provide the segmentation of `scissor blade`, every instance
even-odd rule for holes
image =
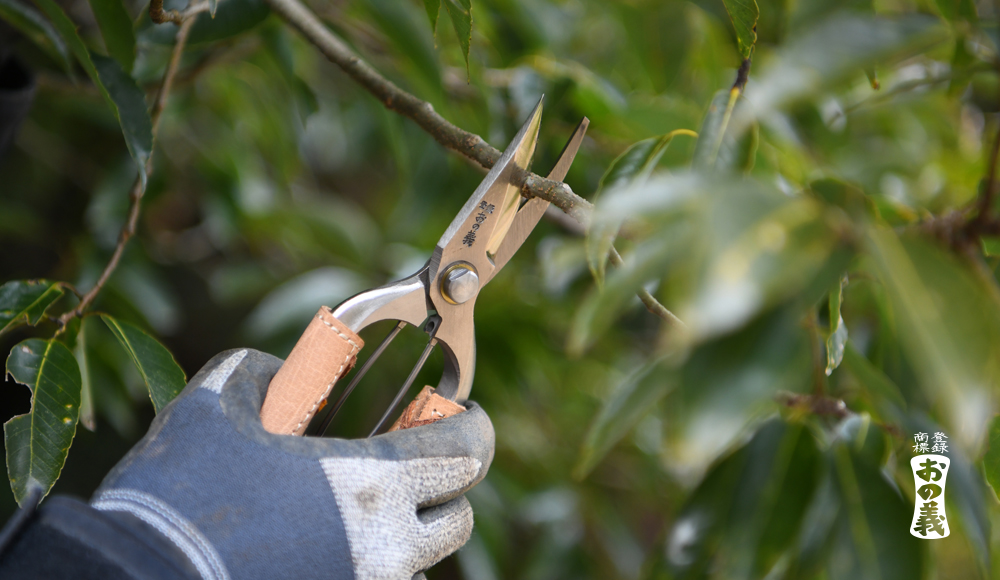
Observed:
[[[551,203],[538,197],[528,200],[517,213],[502,243],[494,256],[495,269],[489,275],[482,279],[481,284],[485,285],[509,260],[516,252],[531,233]],[[589,119],[584,117],[571,136],[559,158],[547,178],[556,181],[563,181],[579,149],[589,125]]]
[[[526,169],[533,153],[537,139],[542,109],[541,99],[526,121],[502,155],[451,223],[438,243],[443,263],[450,263],[456,260],[465,261],[475,266],[480,276],[488,275],[494,268],[491,258],[503,240],[517,212],[520,199],[518,188],[511,183],[516,168]]]

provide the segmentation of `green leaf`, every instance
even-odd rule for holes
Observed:
[[[755,478],[747,483],[757,484],[758,491],[741,490],[744,509],[740,512],[741,522],[729,529],[745,531],[739,535],[731,534],[733,546],[741,548],[743,553],[741,573],[746,577],[750,576],[747,564],[753,561],[752,577],[763,578],[768,571],[776,567],[797,537],[819,479],[820,456],[814,436],[802,425],[789,424],[774,451],[769,470],[764,471],[760,461],[754,470]],[[756,549],[743,543],[748,535],[756,544]]]
[[[295,73],[293,52],[288,33],[284,27],[280,26],[275,21],[274,25],[264,27],[260,34],[271,54],[277,62],[281,73],[296,99],[297,108],[301,120],[304,125],[309,116],[319,111],[319,104],[315,94],[307,83]]]
[[[738,173],[748,174],[753,168],[756,162],[756,157],[760,142],[760,129],[758,123],[752,123],[748,129],[738,137],[732,149],[732,155],[728,155],[719,160],[723,163],[722,167]],[[742,100],[737,103],[737,109],[741,107]]]
[[[885,434],[865,415],[852,414],[831,429],[832,443],[823,455],[822,472],[817,490],[811,501],[798,538],[780,577],[789,579],[823,577],[832,580],[848,580],[860,578],[880,578],[886,580],[899,580],[924,577],[922,548],[926,545],[909,534],[907,527],[912,513],[912,504],[905,500],[884,472],[885,457],[888,452]],[[825,575],[819,575],[825,566]]]
[[[752,123],[755,115],[761,118],[792,103],[820,93],[854,76],[867,67],[890,64],[922,52],[950,37],[949,31],[934,18],[923,15],[909,15],[890,18],[866,17],[849,14],[838,14],[823,20],[819,25],[807,30],[785,43],[763,70],[758,74],[753,96],[753,106],[735,114],[732,124],[741,131]]]
[[[828,377],[839,366],[844,356],[844,351],[848,338],[848,332],[841,315],[841,306],[844,286],[848,283],[846,276],[836,282],[830,291],[828,301],[829,325],[826,335],[825,343],[827,355],[827,362],[825,372]]]
[[[102,94],[121,125],[128,150],[137,164],[142,187],[146,185],[146,166],[152,147],[152,128],[142,92],[114,60],[91,54],[78,33],[75,25],[53,0],[35,0],[52,22],[82,66]]]
[[[44,280],[28,280],[26,281],[10,281],[0,287],[0,335],[23,324],[34,325],[39,323],[49,307],[65,293],[60,283]]]
[[[674,301],[672,310],[685,322],[692,337],[700,339],[734,330],[763,310],[805,289],[818,301],[828,287],[841,277],[851,250],[844,247],[822,205],[804,196],[789,198],[771,185],[746,178],[734,179],[711,178],[699,173],[680,173],[651,178],[648,182],[608,192],[598,203],[593,226],[615,232],[623,221],[630,218],[637,229],[655,232],[637,245],[624,267],[610,274],[603,290],[590,294],[576,314],[569,342],[571,350],[579,353],[605,329],[638,288],[651,280],[670,280],[668,273],[676,271],[688,273],[687,282]]]
[[[680,225],[641,245],[632,256],[625,259],[623,266],[613,271],[604,284],[593,289],[587,296],[574,317],[566,349],[573,355],[579,357],[592,342],[612,325],[617,315],[632,302],[636,291],[645,283],[655,278],[683,251],[687,228]]]
[[[716,169],[748,171],[752,166],[759,138],[758,131],[754,123],[735,127],[731,124],[734,115],[749,115],[749,104],[741,95],[739,89],[719,90],[713,98],[703,120],[695,148],[692,166],[699,169]]]
[[[401,3],[394,0],[368,0],[365,4],[374,20],[394,45],[402,61],[411,63],[415,70],[415,77],[425,82],[428,89],[436,94],[441,91],[441,73],[437,55],[423,28],[422,18],[417,9],[406,3]]]
[[[59,6],[52,0],[34,0],[47,16],[77,59],[81,64],[89,76],[103,93],[103,87],[99,81],[87,48],[77,31],[76,26]]]
[[[92,53],[93,63],[123,132],[128,150],[138,166],[142,188],[145,189],[147,177],[146,168],[152,149],[152,123],[145,102],[145,95],[132,78],[126,74],[115,60]]]
[[[952,23],[964,21],[971,23],[975,23],[978,19],[977,11],[974,0],[935,0],[938,10],[945,19]]]
[[[855,348],[851,342],[847,342],[844,351],[843,364],[846,370],[851,373],[858,382],[874,397],[877,406],[884,409],[884,405],[879,403],[884,400],[903,410],[907,409],[907,403],[899,387]]]
[[[967,44],[969,41],[969,36],[962,34],[956,34],[954,44],[953,55],[950,64],[951,70],[955,71],[949,83],[947,94],[951,97],[956,97],[965,91],[971,80],[976,66],[979,61],[978,57],[972,52]]]
[[[952,506],[962,515],[959,519],[966,537],[974,550],[981,578],[990,578],[991,561],[990,546],[992,534],[990,516],[992,502],[987,500],[987,485],[980,470],[959,450],[949,453],[952,463],[948,477],[949,484],[948,488]]]
[[[825,202],[833,206],[841,208],[853,219],[861,222],[878,219],[878,210],[873,200],[858,187],[835,179],[820,179],[809,184],[809,190]]]
[[[771,420],[764,424],[747,444],[715,466],[695,491],[676,519],[667,547],[669,568],[676,579],[705,578],[711,569],[718,578],[762,578],[774,567],[797,536],[818,479],[819,453],[812,435],[802,426]]]
[[[267,19],[271,12],[268,4],[263,0],[226,0],[221,11],[206,13],[198,16],[192,28],[189,40],[189,44],[197,44],[227,39],[252,29]],[[160,25],[165,31],[169,37],[168,44],[173,44],[176,31],[176,27],[172,25]],[[182,1],[173,3],[176,9],[183,10],[187,3]]]
[[[136,51],[135,47],[136,41],[131,18],[126,10],[122,0],[88,0],[102,34],[109,56],[117,60],[124,72],[131,73]]]
[[[981,236],[981,240],[984,254],[993,257],[1000,256],[1000,237],[990,236]]]
[[[49,55],[54,60],[60,64],[68,74],[72,75],[73,61],[68,48],[60,35],[44,17],[30,6],[18,0],[0,0],[0,17],[12,25]]]
[[[441,0],[424,0],[424,5],[432,30],[432,35],[436,36],[436,28],[440,10],[440,4]]]
[[[129,355],[139,371],[148,390],[156,412],[162,410],[185,386],[186,376],[169,351],[155,339],[133,324],[115,319],[107,315],[100,315]]]
[[[9,480],[16,500],[21,506],[35,488],[40,488],[45,495],[59,477],[75,434],[80,405],[81,377],[76,361],[68,348],[56,340],[29,339],[15,345],[7,359],[6,370],[16,381],[29,387],[32,392],[32,407],[29,413],[14,417],[4,424],[5,442]]]
[[[801,325],[801,309],[788,305],[763,313],[730,334],[713,338],[694,348],[682,368],[680,384],[664,403],[664,408],[677,410],[670,417],[670,432],[663,460],[673,472],[681,474],[697,474],[702,468],[778,410],[777,394],[781,391],[802,393],[811,386],[810,338]]]
[[[1000,496],[1000,417],[994,417],[990,425],[988,436],[988,448],[984,456],[983,461],[984,469],[987,480],[993,489],[995,495]]]
[[[243,33],[254,28],[266,20],[272,11],[264,0],[226,0],[222,6],[222,10],[215,13],[207,12],[198,15],[189,35],[188,44],[193,45],[224,40]],[[148,11],[144,11],[137,24],[139,44],[146,42],[165,45],[173,45],[176,40],[177,26],[170,23],[156,25],[150,21]],[[184,10],[187,6],[186,0],[164,0],[164,10]]]
[[[869,246],[876,274],[886,287],[891,312],[886,314],[898,324],[898,335],[907,360],[915,369],[918,383],[929,400],[939,405],[947,431],[952,434],[953,441],[968,450],[975,449],[984,436],[993,412],[988,393],[998,382],[995,354],[1000,348],[1000,308],[990,289],[969,268],[938,248],[920,240],[899,238],[888,228],[869,231]]]
[[[687,129],[678,129],[665,134],[640,141],[632,145],[616,158],[605,172],[599,182],[597,194],[606,189],[622,187],[632,182],[643,182],[649,178],[674,138],[678,136],[687,136],[697,138],[699,134]]]
[[[759,16],[759,10],[756,0],[723,0],[735,29],[740,53],[743,59],[750,58],[757,38],[756,27]]]
[[[73,348],[73,354],[77,361],[81,377],[80,423],[88,430],[95,431],[96,427],[96,421],[87,349],[86,328],[91,317],[85,317],[80,320],[80,327]]]
[[[833,477],[830,458],[826,454],[822,459],[823,472],[803,519],[802,530],[793,547],[789,552],[789,561],[783,578],[789,579],[810,578],[816,577],[823,564],[831,543],[831,529],[837,521],[842,505]]]
[[[601,460],[614,445],[629,432],[642,417],[665,395],[676,385],[676,378],[667,366],[657,361],[645,365],[633,371],[614,391],[604,404],[588,430],[573,475],[577,479],[583,479]]]
[[[598,189],[592,201],[596,201],[603,190],[624,187],[633,182],[641,183],[648,179],[675,136],[686,135],[697,138],[697,134],[690,130],[680,129],[660,136],[642,140],[632,145],[616,158],[607,169],[599,182]],[[608,256],[617,232],[610,232],[599,225],[590,229],[587,239],[587,258],[592,274],[599,284],[603,284]]]
[[[745,445],[729,455],[711,468],[688,499],[677,516],[667,537],[666,547],[668,578],[680,580],[703,577],[718,546],[721,529],[724,525],[734,499],[734,491],[739,483],[749,454]]]
[[[736,103],[739,97],[739,89],[716,91],[701,125],[692,163],[695,168],[712,168],[715,164]]]
[[[645,139],[633,144],[616,158],[612,162],[599,181],[598,192],[615,187],[623,186],[635,178],[643,179],[649,176],[677,132],[672,132],[665,135]]]
[[[469,73],[469,56],[471,43],[472,23],[471,8],[472,10],[471,0],[444,0],[444,4],[448,12],[461,47],[467,68],[467,76]]]
[[[834,467],[834,479],[842,508],[832,531],[831,557],[827,561],[827,570],[830,580],[855,580],[859,578],[879,578],[883,580],[907,580],[924,577],[922,552],[926,544],[909,534],[908,526],[913,507],[901,497],[898,491],[886,481],[879,464],[874,464],[856,451],[857,445],[853,442],[837,442],[831,450]]]

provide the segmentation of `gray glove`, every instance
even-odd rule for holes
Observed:
[[[273,435],[262,428],[259,413],[269,383],[282,360],[253,350],[234,350],[217,355],[194,377],[182,393],[156,417],[148,433],[108,475],[91,501],[95,509],[128,512],[151,525],[187,554],[204,579],[408,579],[457,550],[470,538],[474,516],[463,493],[484,478],[494,453],[494,430],[485,412],[472,402],[467,411],[430,425],[356,441]]]

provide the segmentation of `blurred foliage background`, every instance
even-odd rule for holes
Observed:
[[[474,0],[467,62],[460,26],[446,21],[463,2],[446,1],[434,34],[424,4],[410,0],[311,0],[310,7],[377,70],[457,124],[502,149],[544,92],[545,110],[533,171],[545,175],[581,116],[591,118],[589,134],[565,182],[597,205],[588,237],[561,219],[543,221],[506,269],[485,289],[477,307],[478,366],[473,394],[497,427],[497,455],[487,479],[470,493],[477,527],[468,545],[427,574],[431,578],[984,578],[996,575],[1000,429],[994,426],[1000,356],[999,232],[994,177],[1000,96],[997,7],[983,0],[733,0]],[[417,270],[485,170],[439,145],[414,123],[387,110],[258,0],[221,0],[215,16],[198,15],[160,124],[136,235],[91,310],[127,323],[134,340],[161,341],[189,377],[221,349],[250,346],[284,357],[317,307]],[[8,301],[49,291],[38,310],[0,334],[0,352],[33,338],[66,344],[82,373],[75,381],[80,424],[54,491],[87,497],[155,415],[144,376],[101,317],[87,315],[60,332],[57,320],[94,284],[117,244],[142,152],[127,140],[131,82],[152,102],[168,61],[177,26],[152,23],[142,0],[123,3],[134,44],[113,35],[108,2],[0,0],[0,57],[9,93],[36,79],[30,112],[0,156],[0,282],[45,278],[62,284],[6,285]],[[908,465],[916,432],[949,436],[948,539],[925,542],[908,533],[915,489]],[[423,335],[411,328],[372,371],[334,425],[338,436],[359,436],[374,424],[423,347]],[[8,376],[2,394],[4,420],[30,411],[30,392]],[[644,287],[685,322],[681,326],[655,317],[634,295]],[[752,46],[752,65],[745,91],[730,88]],[[416,382],[434,384],[442,366],[438,352]],[[101,83],[72,60],[90,49]],[[80,31],[79,47],[59,24],[60,6]],[[625,259],[621,268],[606,266],[612,239]],[[13,513],[14,495],[0,490],[0,517]],[[390,329],[379,324],[362,334],[370,345]],[[759,7],[755,45],[745,13]]]

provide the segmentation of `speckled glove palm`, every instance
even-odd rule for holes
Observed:
[[[101,511],[128,512],[147,523],[181,549],[204,579],[408,579],[454,552],[469,539],[473,523],[471,507],[462,494],[484,478],[494,453],[494,431],[483,409],[471,403],[468,411],[430,425],[381,435],[367,440],[345,440],[274,435],[264,430],[258,415],[271,378],[281,365],[280,359],[252,350],[234,350],[217,355],[194,377],[184,391],[157,416],[146,437],[109,473],[90,504]]]

